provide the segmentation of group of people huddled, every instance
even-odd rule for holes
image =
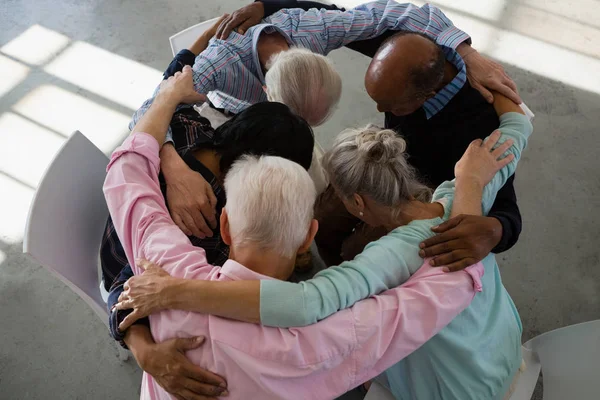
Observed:
[[[435,7],[377,0],[346,11],[332,5],[292,0],[260,0],[224,17],[173,59],[153,97],[134,114],[130,135],[110,158],[104,190],[110,214],[101,248],[103,283],[109,293],[110,334],[132,353],[144,372],[141,393],[143,399],[333,399],[359,386],[365,391],[374,379],[398,399],[507,399],[524,366],[521,354],[521,323],[516,307],[503,285],[495,254],[511,249],[521,232],[521,219],[513,185],[515,170],[533,129],[514,84],[500,65],[483,57],[470,44],[472,40]],[[383,126],[350,127],[339,134],[324,155],[319,153],[312,130],[333,115],[343,92],[341,78],[326,54],[345,46],[372,58],[364,79],[366,91],[384,114]],[[289,280],[294,271],[309,274],[317,256],[329,267],[298,283]]]

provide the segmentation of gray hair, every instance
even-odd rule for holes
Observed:
[[[233,246],[241,247],[251,245],[264,249],[275,250],[282,256],[293,257],[306,239],[313,216],[313,209],[316,198],[315,187],[309,175],[299,164],[280,157],[270,156],[244,156],[234,163],[226,176],[224,185],[227,196],[226,206]]]
[[[383,130],[372,125],[359,129],[348,129],[338,135],[334,142],[333,148],[326,153],[323,160],[323,165],[331,182],[342,197],[349,198],[355,194],[367,195],[379,204],[389,207],[395,207],[414,198],[424,201],[429,201],[432,192],[418,180],[415,169],[409,165],[405,151],[406,147],[406,141],[390,129]]]
[[[330,60],[326,57],[303,48],[294,47],[276,54],[268,61],[265,79],[268,100],[280,102],[291,108],[294,112],[302,117],[312,126],[317,126],[323,123],[330,117],[338,103],[341,96],[342,86],[341,79]]]

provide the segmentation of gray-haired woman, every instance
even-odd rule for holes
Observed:
[[[458,214],[486,215],[492,206],[497,192],[514,172],[532,130],[530,122],[517,105],[496,93],[494,105],[500,117],[500,128],[483,142],[479,140],[473,142],[455,168],[456,180],[445,182],[436,189],[430,200],[426,200],[427,190],[419,182],[406,160],[404,140],[392,132],[371,127],[343,132],[336,140],[332,149],[325,155],[324,164],[332,184],[348,210],[368,224],[385,227],[389,234],[370,244],[353,260],[320,272],[313,279],[297,284],[279,281],[243,282],[201,282],[188,293],[178,294],[178,307],[253,322],[259,319],[262,324],[281,327],[299,326],[313,323],[353,304],[357,301],[401,284],[425,264],[419,253],[419,243],[433,235],[431,228]],[[399,399],[503,399],[521,368],[521,323],[516,307],[503,285],[494,255],[490,254],[482,261],[485,270],[482,292],[478,293],[468,307],[434,337],[385,372],[393,394]],[[153,295],[141,293],[128,293],[128,303],[139,309],[145,309],[144,315],[158,310],[147,308]],[[394,251],[390,250],[390,237],[402,239],[402,251],[397,251],[398,243],[394,241]],[[162,294],[155,292],[153,301]]]

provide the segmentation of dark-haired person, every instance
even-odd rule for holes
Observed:
[[[484,138],[500,124],[491,102],[494,96],[485,87],[491,87],[490,83],[482,81],[481,76],[496,76],[500,85],[492,88],[519,103],[520,99],[510,88],[516,91],[516,87],[500,65],[482,57],[469,44],[471,38],[456,31],[448,36],[442,34],[436,37],[424,28],[420,33],[399,33],[389,29],[373,39],[348,42],[345,46],[373,58],[365,76],[365,83],[368,94],[376,101],[378,110],[385,113],[385,127],[400,133],[407,140],[407,151],[411,156],[410,161],[426,184],[432,188],[453,177],[454,166],[472,140]],[[482,259],[490,252],[501,253],[511,248],[518,240],[522,224],[513,183],[515,177],[511,177],[499,192],[488,216],[457,216],[434,230],[440,234],[424,242],[423,256],[433,257],[432,263],[437,266],[445,265],[453,269],[462,268]],[[321,226],[316,238],[320,255],[328,265],[336,265],[344,259],[352,259],[367,243],[381,235],[384,230],[367,226],[346,211],[333,190],[329,188],[320,198],[315,212]],[[296,14],[298,8],[334,14],[346,11],[335,6],[311,1],[281,0],[259,0],[225,17],[216,34],[216,38],[235,37],[229,34],[233,28],[240,27],[238,35],[267,17],[274,24],[281,13]],[[324,23],[321,29],[326,31],[329,27]],[[362,9],[364,4],[355,8]]]
[[[189,187],[189,191],[204,190],[215,210],[217,221],[226,199],[222,184],[226,171],[241,156],[245,154],[280,156],[300,164],[306,171],[310,167],[313,153],[314,139],[311,127],[285,105],[275,102],[263,102],[252,106],[234,116],[216,129],[212,128],[209,121],[200,115],[192,108],[183,108],[174,113],[170,123],[173,141],[164,145],[161,151],[161,172],[159,179],[163,195],[169,208],[169,184],[177,181],[177,174],[188,173],[198,175],[200,187]],[[109,322],[111,336],[130,349],[140,366],[168,391],[177,394],[184,390],[203,395],[218,395],[225,389],[218,386],[222,379],[191,364],[181,352],[190,345],[189,341],[176,339],[165,343],[155,343],[149,330],[147,320],[143,320],[123,333],[117,327],[130,312],[118,311],[113,308],[123,290],[123,285],[134,274],[109,216],[100,252],[105,289],[110,291],[108,300]],[[205,249],[207,260],[214,265],[222,265],[229,257],[229,248],[220,237],[220,230],[217,222],[212,235],[200,237],[185,231],[193,245]],[[188,60],[177,57],[171,62],[164,75],[165,79],[180,72],[182,68],[190,65]],[[172,163],[165,163],[164,157],[169,155],[168,146],[173,146],[184,165],[184,169]],[[177,365],[184,373],[174,374],[173,365]]]
[[[233,113],[238,113],[251,104],[264,101],[278,101],[287,105],[314,127],[325,121],[333,112],[341,94],[341,80],[333,64],[325,55],[350,43],[383,35],[390,30],[403,30],[425,33],[439,44],[465,56],[465,61],[472,78],[482,83],[479,89],[488,93],[484,86],[498,91],[517,101],[519,96],[513,90],[514,83],[496,65],[471,49],[469,36],[454,26],[441,10],[430,4],[420,6],[388,0],[376,0],[344,12],[312,9],[307,11],[297,9],[280,11],[261,22],[262,10],[255,26],[250,28],[244,35],[236,33],[210,41],[206,50],[199,54],[187,54],[193,60],[195,91],[206,95],[214,107]],[[180,199],[175,213],[193,217],[189,222],[174,220],[182,230],[198,230],[210,235],[210,229],[204,221],[214,221],[214,213],[206,205],[205,193],[199,190],[189,192],[189,188],[200,187],[191,174],[182,172],[179,185],[172,190],[172,197]],[[144,113],[152,102],[149,98],[134,115],[131,127]],[[171,147],[166,161],[183,165]],[[185,179],[191,180],[190,184],[185,184]]]

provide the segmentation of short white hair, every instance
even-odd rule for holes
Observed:
[[[269,60],[265,77],[267,96],[270,101],[280,102],[291,108],[294,112],[302,117],[312,126],[317,126],[323,123],[331,116],[337,105],[341,96],[342,86],[341,79],[332,62],[326,57],[303,48],[293,47],[288,50],[276,54]]]
[[[313,216],[313,209],[316,198],[316,192],[314,184],[307,172],[299,164],[280,157],[270,156],[244,156],[233,164],[226,176],[224,185],[227,197],[225,208],[229,219],[230,233],[232,240],[232,246],[243,247],[249,245],[276,251],[282,256],[293,257],[306,239]]]

